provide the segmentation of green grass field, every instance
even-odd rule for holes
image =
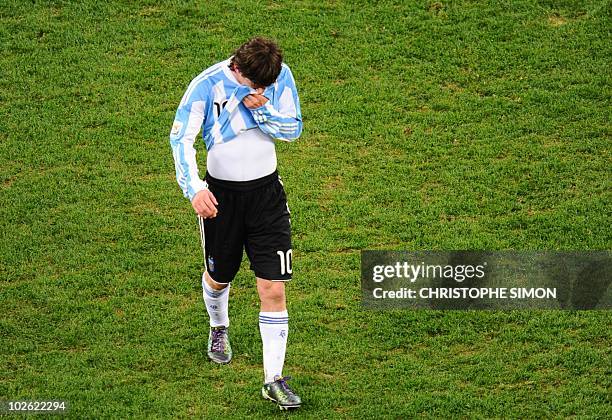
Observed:
[[[360,249],[596,250],[611,249],[611,1],[593,1],[295,1],[127,2],[0,0],[0,400],[67,400],[73,418],[165,417],[266,418],[281,415],[275,406],[261,399],[261,344],[257,327],[258,303],[254,280],[245,263],[233,286],[230,310],[235,358],[230,366],[214,366],[206,358],[207,318],[201,299],[200,278],[203,263],[193,210],[176,185],[168,136],[176,107],[189,81],[203,69],[225,58],[251,35],[262,34],[278,39],[298,83],[305,126],[303,137],[294,144],[278,144],[278,158],[293,215],[294,279],[287,290],[291,323],[285,372],[306,403],[294,418],[375,418],[608,417],[611,411],[612,341],[610,312],[513,311],[364,311],[360,302]]]

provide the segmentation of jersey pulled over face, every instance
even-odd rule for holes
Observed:
[[[245,181],[255,179],[269,174],[276,169],[276,157],[273,139],[292,141],[298,138],[302,130],[302,121],[298,96],[294,80],[289,67],[284,64],[276,82],[265,89],[263,94],[268,100],[267,104],[255,109],[248,109],[242,101],[246,95],[256,92],[250,87],[240,84],[229,68],[230,58],[214,65],[203,72],[192,81],[184,95],[178,108],[170,136],[170,142],[173,150],[177,179],[186,197],[191,198],[204,187],[198,173],[193,144],[200,130],[207,149],[207,169],[212,176],[219,179],[235,181]]]

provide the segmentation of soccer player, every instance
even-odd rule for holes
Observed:
[[[179,105],[170,136],[178,183],[197,214],[205,264],[202,280],[204,302],[210,318],[208,355],[214,363],[230,363],[232,355],[228,332],[228,302],[231,282],[237,273],[245,249],[255,276],[260,299],[259,328],[263,344],[264,384],[261,391],[264,398],[275,401],[282,410],[301,406],[301,398],[286,384],[289,378],[282,375],[288,332],[288,316],[285,299],[285,282],[292,278],[292,256],[289,209],[282,183],[278,174],[274,139],[293,141],[302,133],[302,119],[297,91],[291,71],[282,61],[282,52],[272,40],[256,37],[241,45],[230,58],[206,69],[191,82]],[[207,150],[206,175],[204,181],[199,177],[194,142],[200,130]]]

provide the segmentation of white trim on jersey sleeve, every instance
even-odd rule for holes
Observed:
[[[268,102],[262,107],[252,110],[253,117],[261,130],[267,134],[277,139],[287,141],[292,141],[296,139],[301,135],[302,129],[302,121],[294,116],[284,114],[276,110],[273,105]]]

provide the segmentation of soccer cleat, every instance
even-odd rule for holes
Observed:
[[[232,357],[232,351],[229,339],[227,327],[221,326],[219,327],[211,327],[210,330],[208,344],[208,356],[213,362],[221,364],[226,364],[230,362]]]
[[[301,405],[301,398],[293,392],[286,382],[288,380],[292,378],[288,376],[284,377],[276,376],[274,382],[262,385],[262,395],[264,398],[277,403],[280,410],[286,410],[299,408]]]

